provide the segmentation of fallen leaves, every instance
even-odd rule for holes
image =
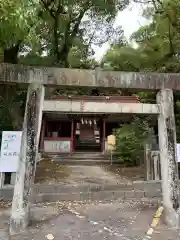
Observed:
[[[46,235],[46,238],[49,240],[53,240],[54,238],[55,237],[51,234],[47,234],[49,235]]]
[[[12,201],[3,201],[1,198],[0,200],[0,209],[5,209],[11,207],[12,203]]]

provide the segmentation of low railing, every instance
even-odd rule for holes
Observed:
[[[146,146],[145,153],[145,166],[146,180],[161,180],[161,167],[160,158],[160,154],[159,150],[153,150],[151,149],[151,145],[147,144]]]

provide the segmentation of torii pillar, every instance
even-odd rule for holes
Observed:
[[[12,209],[10,221],[10,228],[9,230],[11,235],[17,234],[25,230],[29,223],[29,219],[31,199],[31,194],[32,184],[34,181],[34,177],[36,168],[36,164],[38,149],[40,133],[41,126],[43,105],[44,99],[44,85],[36,83],[31,83],[28,89],[24,119],[20,153],[19,160],[18,172],[16,174],[16,180],[14,190],[14,194],[12,204]]]
[[[162,186],[163,201],[164,211],[164,219],[167,224],[174,227],[179,227],[179,204],[180,206],[179,197],[179,183],[178,170],[176,152],[176,129],[174,112],[174,108],[173,91],[169,89],[164,89],[159,91],[157,95],[157,102],[160,107],[160,113],[158,117],[158,132],[159,138],[160,158],[161,164]]]

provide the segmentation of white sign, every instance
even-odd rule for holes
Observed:
[[[70,140],[62,141],[51,141],[47,140],[45,141],[44,142],[44,148],[45,152],[64,153],[69,153],[71,149],[69,148],[71,148],[71,144]]]
[[[176,148],[177,152],[177,162],[180,162],[180,144],[177,144],[177,150]]]
[[[21,140],[22,132],[20,131],[3,131],[2,136],[1,148],[0,163],[0,172],[16,172],[18,167],[19,156],[21,144]]]

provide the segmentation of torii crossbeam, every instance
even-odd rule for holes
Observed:
[[[167,74],[161,73],[144,73],[140,72],[136,73],[132,72],[107,71],[99,70],[66,69],[64,68],[56,68],[48,67],[50,68],[40,67],[33,67],[21,65],[4,64],[0,64],[0,83],[10,84],[15,83],[25,84],[36,83],[45,85],[50,86],[72,86],[81,87],[79,86],[88,87],[106,87],[126,89],[146,90],[158,90],[167,88],[174,90],[180,90],[180,74],[176,73],[171,73]]]

